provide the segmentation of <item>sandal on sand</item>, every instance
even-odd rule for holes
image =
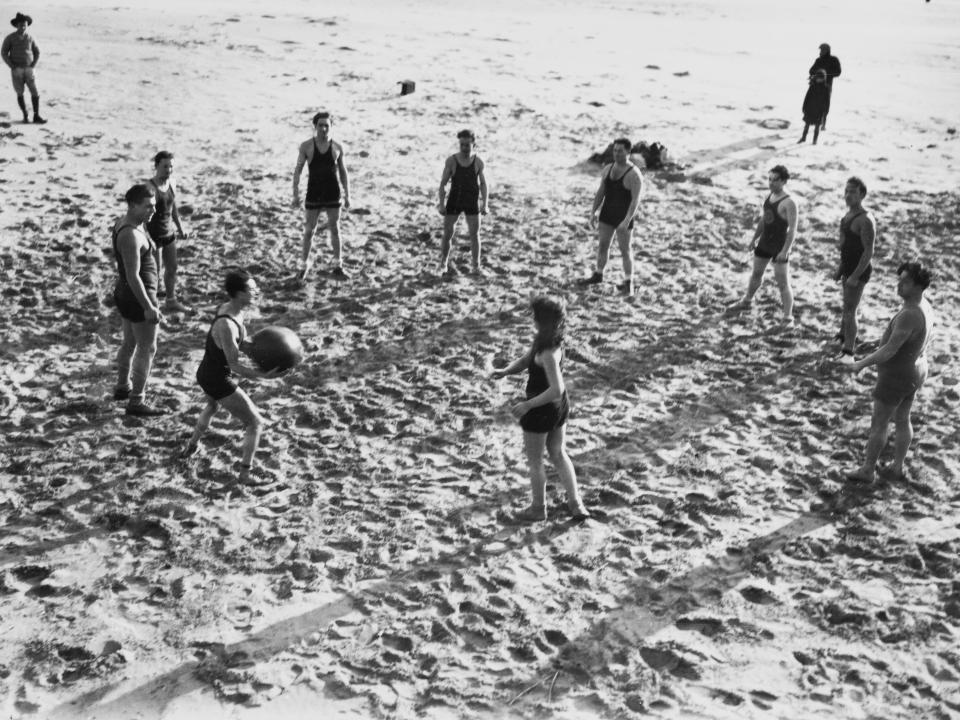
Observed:
[[[547,513],[545,505],[531,505],[526,508],[514,514],[511,519],[515,522],[520,523],[539,522],[547,520]]]
[[[576,503],[572,503],[568,505],[569,510],[574,521],[579,522],[585,521],[591,517],[590,513],[583,504],[582,501]]]

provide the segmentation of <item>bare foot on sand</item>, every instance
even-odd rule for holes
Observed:
[[[875,469],[862,467],[845,474],[845,479],[851,482],[866,483],[870,483],[874,482],[876,478]]]

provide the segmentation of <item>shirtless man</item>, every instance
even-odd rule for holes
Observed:
[[[165,310],[184,312],[190,309],[176,299],[176,292],[178,265],[176,240],[186,238],[177,209],[174,184],[172,179],[174,155],[167,151],[160,151],[153,158],[156,173],[147,183],[155,192],[156,211],[147,224],[147,229],[160,251],[161,269],[163,275],[166,297]]]
[[[842,347],[839,362],[848,364],[855,362],[854,353],[858,330],[858,307],[866,284],[870,278],[872,271],[872,260],[876,235],[876,227],[873,219],[861,204],[868,189],[859,177],[851,177],[846,183],[844,197],[848,211],[840,223],[839,244],[841,258],[834,279],[842,284],[842,317],[839,337]]]
[[[447,158],[442,174],[438,194],[438,211],[444,218],[439,271],[447,279],[457,274],[456,267],[449,262],[452,238],[460,215],[465,215],[471,244],[472,274],[482,276],[480,230],[481,222],[480,215],[487,214],[488,189],[484,173],[484,162],[475,153],[475,135],[471,130],[465,129],[458,132],[459,152]],[[448,181],[451,185],[449,198],[445,196]]]
[[[304,202],[305,222],[303,235],[301,268],[298,277],[304,281],[312,266],[311,251],[314,233],[321,211],[326,213],[335,263],[333,275],[340,278],[347,278],[342,261],[342,247],[339,222],[342,208],[350,209],[349,177],[344,163],[342,146],[330,138],[332,119],[328,112],[319,112],[312,118],[316,136],[300,144],[293,180],[293,207],[298,208],[300,204],[299,184],[304,165],[308,165],[308,184]]]
[[[118,380],[114,394],[115,400],[128,400],[125,414],[146,417],[161,415],[164,411],[148,406],[145,402],[145,391],[155,353],[160,314],[157,298],[158,274],[156,246],[142,225],[155,211],[154,193],[148,185],[140,184],[132,187],[126,194],[127,213],[115,222],[113,229],[113,249],[118,274],[113,296],[118,311],[122,319],[123,340],[117,354]]]
[[[35,82],[34,69],[39,60],[40,52],[32,36],[27,33],[27,27],[32,24],[32,18],[19,12],[10,22],[17,30],[5,37],[0,48],[0,56],[11,69],[11,76],[19,107],[22,111],[24,124],[30,121],[24,98],[24,88],[29,88],[31,96],[33,112],[33,123],[42,124],[47,121],[39,115],[39,94]]]
[[[199,415],[196,427],[182,454],[186,457],[197,451],[200,439],[221,405],[243,424],[245,429],[239,478],[242,483],[259,484],[252,466],[262,433],[263,421],[258,409],[249,396],[234,380],[237,376],[249,379],[269,379],[280,377],[277,369],[266,372],[241,363],[240,355],[249,351],[250,345],[244,324],[247,311],[259,301],[260,291],[256,281],[246,271],[234,271],[227,274],[224,287],[229,300],[218,307],[206,337],[204,355],[196,374],[197,382],[205,393],[206,405]]]
[[[618,288],[629,297],[634,291],[633,263],[631,239],[642,190],[642,179],[640,171],[628,158],[632,145],[628,138],[617,138],[613,144],[613,163],[603,169],[601,181],[593,202],[590,221],[591,227],[596,227],[599,218],[598,237],[599,243],[595,270],[592,275],[579,281],[581,285],[597,284],[603,282],[603,273],[608,260],[612,237],[616,235],[623,262],[624,281]]]
[[[934,323],[932,308],[923,295],[931,280],[930,272],[918,262],[906,262],[898,268],[897,294],[903,299],[903,307],[890,321],[881,341],[881,346],[873,353],[858,361],[841,366],[857,372],[870,365],[878,365],[877,382],[873,393],[874,404],[869,437],[866,445],[864,462],[859,468],[847,474],[847,479],[854,481],[871,482],[875,479],[877,461],[886,443],[891,418],[895,424],[894,462],[890,469],[894,478],[904,479],[904,461],[913,437],[910,413],[915,395],[927,376],[926,350]]]
[[[768,180],[770,193],[764,202],[760,219],[749,247],[754,252],[753,267],[745,296],[728,308],[731,312],[750,308],[754,296],[762,283],[764,272],[771,259],[774,263],[774,272],[781,296],[783,315],[783,326],[789,328],[793,326],[793,308],[794,300],[789,277],[789,254],[795,239],[798,221],[798,210],[794,199],[783,190],[790,176],[788,171],[783,165],[777,165],[769,171]]]

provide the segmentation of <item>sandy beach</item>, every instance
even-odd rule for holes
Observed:
[[[960,362],[960,218],[958,119],[960,115],[960,6],[951,2],[791,3],[625,0],[448,5],[437,0],[322,6],[307,1],[103,4],[75,1],[7,10],[32,14],[45,126],[22,124],[9,84],[0,101],[0,717],[77,719],[446,718],[960,719]],[[875,349],[898,303],[895,269],[917,257],[935,270],[928,298],[938,314],[928,380],[916,398],[909,482],[846,483],[843,473],[859,464],[869,428],[875,368],[852,376],[831,364],[840,314],[836,240],[849,176],[863,177],[879,230],[874,273],[863,298],[859,357]],[[112,398],[121,319],[104,301],[116,276],[109,235],[128,187],[149,177],[157,150],[172,150],[186,239],[180,246],[182,295],[195,312],[165,315],[149,390],[162,418],[129,418]],[[198,456],[178,458],[203,404],[194,376],[226,267],[254,273],[264,293],[252,330],[271,324],[294,328],[308,350],[307,360],[280,381],[242,383],[268,421],[258,458],[273,482],[253,490],[233,483],[242,430],[225,412],[217,416]],[[554,471],[549,470],[549,520],[521,526],[508,520],[529,498],[522,435],[507,408],[523,394],[523,377],[491,380],[490,371],[523,353],[532,339],[529,297],[545,291],[565,300],[569,316],[564,374],[573,407],[566,436],[591,520],[571,522]],[[580,288],[597,250],[588,217],[601,168],[588,159],[619,135],[669,148],[669,167],[647,171],[634,245],[637,293],[622,297],[619,253],[613,249],[605,285]],[[311,116],[329,109],[351,178],[352,205],[342,221],[348,281],[333,277],[321,230],[315,272],[302,287],[295,282],[303,214],[289,205],[298,144],[311,137]],[[463,126],[474,129],[492,192],[482,227],[487,276],[437,277],[441,220],[435,206],[439,176]],[[731,317],[723,308],[744,291],[768,169],[787,165],[801,214],[792,266],[797,328],[781,332],[776,285],[768,275],[752,311]],[[821,143],[799,145],[807,70],[825,40],[844,64]],[[468,270],[469,246],[461,220],[453,258]],[[416,92],[400,97],[398,81],[416,80]]]

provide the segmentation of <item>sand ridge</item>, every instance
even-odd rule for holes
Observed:
[[[905,163],[929,128],[909,125],[898,149],[891,119],[843,109],[892,142],[880,151],[840,114],[819,148],[796,148],[791,132],[762,126],[784,108],[735,95],[716,128],[703,127],[682,108],[716,92],[674,54],[653,58],[663,99],[652,98],[646,114],[674,120],[674,128],[629,126],[625,110],[592,105],[617,78],[579,87],[573,62],[545,87],[536,56],[515,37],[532,25],[455,34],[419,48],[407,26],[382,34],[384,47],[420,66],[474,42],[464,72],[476,73],[476,92],[458,93],[456,69],[442,68],[411,97],[393,97],[387,61],[363,42],[378,19],[362,11],[326,16],[211,11],[199,24],[177,14],[142,29],[127,10],[66,11],[84,31],[73,44],[105,42],[105,61],[126,62],[136,80],[126,105],[103,73],[83,72],[84,90],[68,89],[66,32],[49,43],[50,126],[4,128],[2,243],[3,546],[0,550],[0,697],[12,717],[244,717],[296,697],[290,716],[319,706],[353,717],[626,717],[651,711],[667,717],[950,717],[958,712],[957,350],[955,283],[937,283],[931,299],[944,321],[933,351],[933,372],[916,408],[913,484],[849,489],[840,474],[858,459],[868,422],[871,373],[845,378],[825,364],[839,312],[836,287],[827,281],[845,176],[868,172],[881,234],[878,268],[864,302],[864,349],[871,348],[896,306],[891,271],[906,256],[934,257],[944,278],[957,270],[957,192],[910,178]],[[144,174],[155,145],[174,149],[190,239],[182,250],[183,285],[197,313],[169,317],[162,329],[152,388],[169,415],[150,423],[123,416],[109,398],[118,322],[101,300],[113,276],[104,238],[124,188]],[[295,327],[311,357],[282,383],[245,384],[269,421],[260,458],[275,482],[241,494],[230,483],[240,429],[220,416],[195,460],[176,459],[201,406],[193,375],[223,266],[250,268],[265,289],[259,324]],[[549,522],[527,527],[503,522],[527,495],[520,437],[504,408],[523,390],[518,378],[490,381],[487,370],[529,343],[528,297],[549,290],[568,301],[571,331],[565,373],[573,403],[569,445],[594,521],[571,525],[551,477]],[[669,143],[681,167],[648,174],[636,254],[638,293],[625,301],[611,285],[581,291],[571,282],[587,270],[596,246],[585,220],[597,177],[582,161],[621,131]],[[324,271],[322,250],[315,279],[302,289],[292,282],[300,216],[287,208],[295,149],[316,103],[304,101],[305,85],[336,107],[356,202],[343,221],[351,279],[341,284]],[[441,282],[434,276],[440,221],[431,203],[446,146],[466,117],[478,128],[494,191],[484,226],[489,277]],[[790,185],[804,213],[795,264],[798,331],[776,330],[777,300],[769,278],[753,313],[725,318],[722,304],[742,290],[764,171],[776,159],[798,170]],[[942,178],[956,168],[954,137],[933,117],[942,159],[917,171]],[[313,51],[335,59],[322,80],[295,70]],[[244,94],[246,76],[267,83],[260,95]],[[461,235],[455,257],[465,269],[468,251]]]

